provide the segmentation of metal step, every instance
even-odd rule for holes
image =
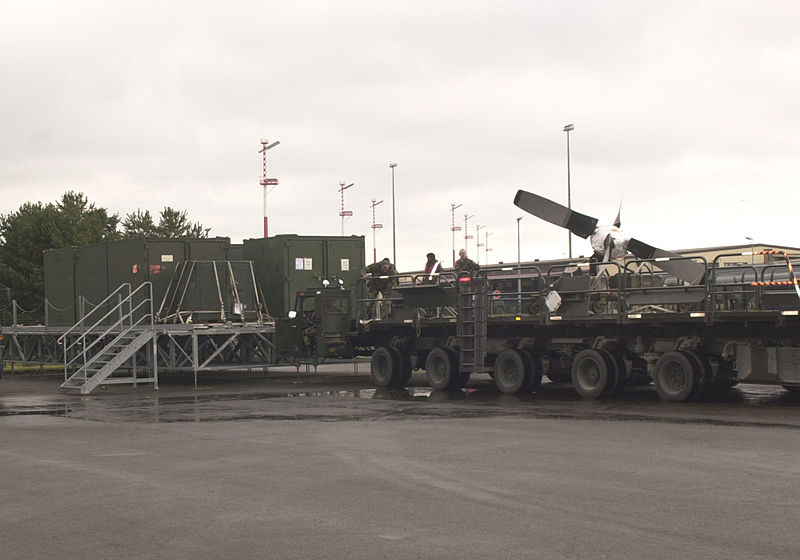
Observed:
[[[81,394],[88,394],[106,380],[141,348],[155,336],[155,332],[151,329],[140,332],[123,347],[119,348],[112,344],[106,347],[91,360],[66,380],[61,386],[61,390],[80,390]],[[123,337],[118,337],[118,341]],[[121,382],[115,380],[113,382]]]

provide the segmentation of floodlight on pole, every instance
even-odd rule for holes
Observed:
[[[372,222],[371,227],[373,234],[373,262],[377,262],[376,239],[376,229],[379,229],[383,227],[381,223],[376,223],[375,207],[383,202],[383,200],[377,202],[376,199],[372,199],[371,207],[372,211]]]
[[[462,204],[451,203],[451,227],[450,227],[452,235],[452,250],[453,266],[455,266],[456,259],[455,244],[455,232],[461,230],[461,227],[455,225],[455,210],[462,206]]]
[[[267,173],[266,152],[280,144],[280,140],[270,143],[268,139],[261,139],[260,142],[262,146],[258,153],[263,154],[263,170],[260,182],[263,188],[263,230],[264,238],[268,238],[268,203],[267,199],[268,195],[268,186],[278,186],[278,178],[268,178]]]
[[[569,135],[570,131],[574,130],[574,124],[568,124],[563,127],[563,131],[566,132],[567,163],[567,205],[568,209],[571,209],[571,192],[570,169],[570,146]],[[572,258],[571,237],[572,233],[568,230],[568,254],[569,258]]]
[[[397,163],[390,163],[389,166],[391,170],[392,180],[392,233],[393,255],[393,262],[397,267],[396,246],[396,224],[395,220],[396,216],[395,203],[395,168],[397,167]]]
[[[340,186],[339,191],[341,194],[341,209],[339,213],[341,217],[342,222],[341,229],[341,235],[344,236],[344,227],[345,217],[353,215],[353,211],[345,210],[344,205],[344,191],[354,185],[354,183],[351,183],[345,186],[345,182],[343,181],[339,183]]]

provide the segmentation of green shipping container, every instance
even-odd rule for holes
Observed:
[[[333,283],[338,278],[342,279],[346,288],[356,288],[365,264],[365,243],[363,237],[277,235],[273,237],[244,240],[244,258],[253,261],[257,279],[263,290],[267,308],[273,317],[284,317],[293,306],[296,291],[322,286],[322,280],[327,279]]]
[[[228,260],[229,238],[191,239],[167,239],[137,238],[97,243],[81,247],[51,250],[45,253],[45,295],[52,304],[62,309],[67,308],[67,297],[72,303],[74,312],[57,315],[49,324],[58,325],[72,325],[80,319],[82,303],[84,314],[88,313],[123,283],[130,283],[133,290],[149,280],[153,286],[153,310],[158,310],[178,264],[188,259],[203,260]],[[70,254],[73,262],[72,273],[68,273]]]
[[[44,274],[45,296],[48,305],[47,316],[47,322],[49,326],[73,325],[77,319],[76,307],[75,276],[76,248],[67,247],[56,249],[46,250],[44,254]]]

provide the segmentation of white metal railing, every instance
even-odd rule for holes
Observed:
[[[65,381],[68,376],[69,368],[80,358],[83,365],[87,364],[87,352],[99,344],[111,333],[116,332],[118,337],[147,321],[153,327],[153,317],[152,286],[151,282],[145,282],[132,291],[130,283],[123,283],[56,340],[63,348]],[[100,315],[105,307],[111,303],[115,298],[118,302],[98,318],[94,320],[93,315]],[[94,340],[87,345],[86,341],[89,334],[96,334]],[[137,293],[142,299],[134,306],[133,302]],[[70,335],[75,336],[76,333],[80,333],[70,342]],[[89,327],[85,325],[91,321],[95,321]],[[116,317],[113,321],[109,321],[112,317]],[[70,353],[74,354],[70,360]],[[141,312],[139,316],[134,315]]]

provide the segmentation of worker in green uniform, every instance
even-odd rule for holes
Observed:
[[[370,301],[367,307],[368,315],[372,316],[379,293],[384,300],[390,298],[392,288],[398,283],[397,277],[398,273],[394,266],[388,258],[384,259],[368,266],[364,269],[364,277],[368,279],[367,283],[368,295]],[[381,302],[380,311],[375,318],[383,318],[388,316],[391,312],[391,301]]]
[[[459,252],[459,258],[455,264],[455,270],[457,274],[466,273],[473,275],[479,271],[480,271],[480,265],[468,258],[467,255],[466,250],[462,248]]]

